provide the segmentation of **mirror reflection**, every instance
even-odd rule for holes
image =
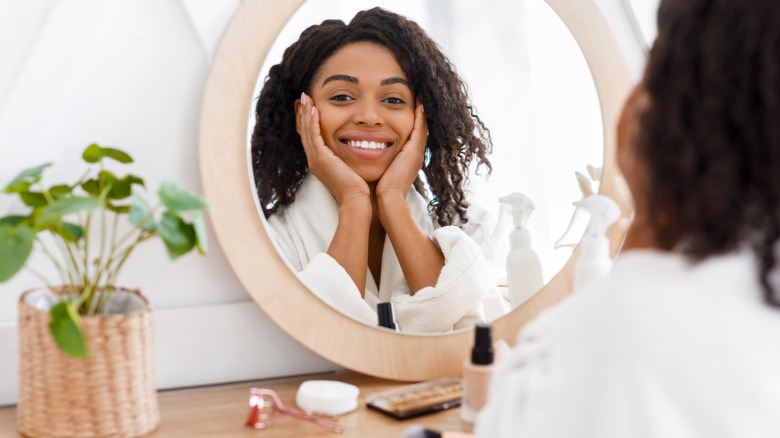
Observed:
[[[422,27],[412,39],[401,33],[388,40],[386,31],[329,49],[327,39],[344,25],[333,24],[305,44],[294,45],[304,28],[332,17],[349,23],[357,12],[378,3],[313,1],[306,2],[281,31],[265,62],[255,92],[257,108],[250,109],[248,148],[251,180],[257,179],[258,208],[281,255],[315,294],[344,313],[372,325],[378,324],[377,303],[391,302],[400,330],[416,333],[432,333],[467,327],[478,321],[496,319],[528,298],[561,269],[581,235],[588,217],[571,206],[588,189],[596,191],[603,144],[597,99],[587,67],[570,34],[544,2],[501,3],[501,9],[463,2],[394,2],[379,6],[408,18]],[[522,279],[508,293],[506,262],[513,223],[522,224],[530,243],[524,250]],[[362,18],[367,33],[385,20],[389,29],[411,26],[401,17],[368,15]],[[423,47],[428,40],[436,41],[442,53]],[[281,63],[276,76],[266,81],[271,66]],[[292,45],[294,53],[283,59],[283,52]],[[487,162],[494,171],[486,178]]]

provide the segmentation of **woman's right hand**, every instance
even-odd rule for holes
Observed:
[[[370,190],[366,182],[327,146],[325,144],[321,136],[319,114],[310,97],[302,92],[299,105],[298,124],[297,128],[307,157],[309,171],[317,177],[335,198],[340,207],[354,201],[362,203],[370,201]]]
[[[297,127],[308,161],[309,171],[319,179],[336,200],[339,206],[339,219],[338,226],[326,252],[343,267],[361,293],[361,298],[364,297],[367,273],[368,257],[368,238],[372,212],[370,190],[366,182],[329,148],[325,144],[321,136],[319,114],[310,97],[302,93],[298,109]]]

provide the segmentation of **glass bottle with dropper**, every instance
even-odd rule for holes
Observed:
[[[466,359],[463,366],[463,396],[461,410],[461,419],[469,423],[473,423],[479,411],[485,404],[487,400],[490,381],[494,371],[494,354],[492,342],[492,326],[488,324],[477,324],[475,328],[475,341],[470,359]]]

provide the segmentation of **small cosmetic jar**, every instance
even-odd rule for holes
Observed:
[[[309,380],[303,382],[299,387],[296,394],[296,404],[300,409],[334,415],[341,415],[355,410],[358,406],[358,402],[359,388],[353,385],[337,381],[321,380]]]

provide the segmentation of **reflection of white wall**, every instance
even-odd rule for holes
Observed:
[[[137,161],[129,170],[146,178],[150,189],[155,189],[161,179],[172,179],[198,192],[197,127],[201,92],[219,36],[238,6],[238,1],[183,0],[179,2],[75,0],[68,2],[33,0],[23,2],[0,2],[0,185],[3,185],[22,169],[50,160],[56,165],[48,171],[48,183],[75,179],[81,168],[79,154],[89,142],[126,148]],[[158,384],[161,388],[331,370],[336,366],[313,355],[283,333],[249,300],[227,265],[212,234],[210,255],[204,258],[192,254],[171,264],[158,242],[140,248],[134,259],[131,259],[119,282],[140,288],[148,295],[158,314]],[[17,356],[15,335],[16,301],[21,291],[38,285],[38,281],[25,273],[0,286],[0,404],[15,402]],[[532,77],[528,84],[540,84],[548,75],[565,73],[542,46],[533,50],[532,28],[544,26],[543,22],[525,22],[526,36],[506,24],[510,15],[498,14],[508,32],[514,32],[512,38],[527,38],[529,63],[536,66],[538,58],[552,63],[549,72],[514,72],[518,78]],[[479,110],[491,127],[510,113],[494,112],[493,105],[501,96],[501,90],[477,91],[470,68],[464,67],[462,73],[470,84]],[[545,145],[556,118],[538,118],[537,140],[515,141],[512,128],[508,137],[496,138],[497,154],[521,146]],[[517,101],[532,100],[542,106],[556,91],[534,85],[529,97]],[[489,20],[478,26],[461,26],[460,38],[482,34],[483,26],[495,27]],[[0,216],[19,210],[21,206],[0,194]],[[330,17],[351,18],[353,9],[342,13],[329,4]],[[577,99],[549,106],[552,111],[567,111]],[[614,20],[620,41],[632,38],[620,27],[619,13]],[[426,14],[426,5],[420,2],[407,2],[416,13]],[[592,122],[569,119],[567,126],[581,123],[592,128]],[[516,170],[518,181],[535,168]],[[577,158],[577,166],[566,171],[568,175],[589,159]],[[541,0],[527,3],[528,16]],[[551,177],[548,186],[570,177]],[[39,270],[45,270],[41,259],[32,261]],[[500,59],[502,51],[498,47],[492,56]],[[497,12],[514,1],[490,9]],[[529,191],[536,188],[521,185],[516,189]],[[392,9],[396,2],[378,2]],[[524,134],[533,137],[532,123]],[[530,92],[520,86],[513,93]],[[420,20],[423,26],[430,26],[430,20]],[[532,224],[541,231],[545,224]],[[493,179],[502,179],[499,169]]]
[[[474,193],[482,205],[496,212],[498,197],[515,191],[527,194],[537,206],[528,224],[532,235],[532,244],[542,259],[545,280],[549,280],[570,256],[569,249],[553,250],[552,246],[565,229],[573,209],[571,203],[581,197],[574,175],[575,170],[583,171],[587,164],[599,164],[602,160],[602,144],[601,121],[595,88],[583,57],[574,40],[560,20],[542,0],[522,2],[505,2],[494,0],[486,4],[463,1],[457,2],[459,7],[451,13],[450,40],[443,45],[453,51],[450,55],[472,91],[472,98],[486,124],[490,128],[495,147],[492,158],[494,173],[486,182],[475,179]],[[477,36],[466,30],[471,27],[484,30]]]

